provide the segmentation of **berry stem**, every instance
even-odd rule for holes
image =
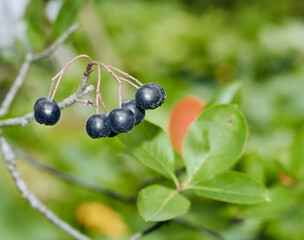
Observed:
[[[107,112],[105,105],[102,98],[101,94],[99,92],[99,98],[102,105],[105,113]]]
[[[96,90],[96,99],[95,103],[96,107],[96,113],[99,113],[99,101],[100,89],[101,73],[100,67],[101,66],[97,65],[98,73],[98,78]]]
[[[122,89],[122,94],[126,102],[127,98],[123,90]]]
[[[60,70],[61,71],[57,73],[55,77],[53,77],[51,86],[49,94],[49,98],[50,97],[52,92],[55,80],[59,77],[59,78],[56,85],[53,93],[51,99],[53,100],[57,90],[62,77],[64,73],[70,65],[80,58],[84,57],[88,59],[89,61],[90,62],[91,62],[91,58],[89,56],[85,55],[80,55],[78,56],[73,59],[64,67]]]
[[[139,87],[130,81],[122,77],[118,77],[121,79],[119,80],[122,80],[128,83],[138,89]]]
[[[119,107],[121,107],[121,103],[122,103],[121,99],[121,95],[123,95],[125,99],[127,99],[125,94],[123,90],[122,91],[121,81],[119,77],[110,69],[108,65],[101,63],[99,63],[97,64],[103,67],[113,76],[117,83],[119,88]]]
[[[140,85],[141,86],[143,85],[140,81],[129,74],[117,68],[113,67],[109,65],[107,65],[110,69],[114,70],[124,75],[129,78],[130,78]]]
[[[101,72],[100,65],[97,65],[98,73],[98,79],[96,93],[96,113],[100,112],[99,111],[99,99],[101,104],[102,104],[104,111],[105,112],[107,112],[106,108],[101,96],[100,91],[101,76]]]

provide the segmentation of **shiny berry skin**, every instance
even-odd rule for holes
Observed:
[[[108,137],[111,138],[112,138],[118,135],[120,133],[113,132],[112,129]],[[108,118],[109,115],[111,112],[110,110],[110,112],[106,112],[105,114]],[[108,119],[108,122],[110,126],[109,118]]]
[[[61,111],[58,105],[55,101],[48,98],[45,99],[41,98],[37,100],[34,106],[34,117],[37,122],[41,124],[48,125],[53,125],[57,123],[60,117],[61,113]]]
[[[129,109],[121,108],[116,108],[111,111],[109,115],[109,120],[110,126],[112,131],[116,133],[128,132],[132,130],[135,124],[135,116],[133,112]]]
[[[47,97],[40,97],[35,103],[34,108],[35,110],[36,105],[43,101],[51,101],[51,99]]]
[[[167,96],[165,90],[164,89],[160,84],[156,83],[148,83],[153,86],[154,86],[160,90],[162,95],[161,105],[162,104],[165,102]]]
[[[135,95],[135,100],[137,105],[141,108],[146,110],[150,109],[154,109],[160,106],[164,101],[165,97],[160,89],[160,87],[162,88],[159,84],[155,83],[148,83],[150,84],[145,84],[140,87],[137,91]],[[163,98],[164,96],[164,100]]]
[[[129,109],[134,113],[135,117],[135,125],[136,125],[143,121],[143,120],[145,116],[145,110],[137,106],[137,105],[134,99],[130,99],[132,100],[128,100],[122,103],[122,108],[127,109]]]
[[[104,114],[93,114],[88,120],[86,124],[86,130],[88,134],[91,138],[103,138],[108,137],[111,131],[110,126],[108,121],[108,117]]]

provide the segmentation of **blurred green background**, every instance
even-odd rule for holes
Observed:
[[[24,1],[0,1],[0,100],[2,100],[15,78],[27,51],[39,52],[56,40],[74,21],[83,25],[51,57],[32,64],[23,84],[8,114],[2,118],[21,116],[31,111],[35,100],[48,94],[51,79],[66,63],[79,54],[87,54],[95,60],[101,61],[126,71],[143,82],[157,82],[164,86],[169,97],[161,108],[147,113],[147,119],[161,126],[166,130],[170,109],[180,99],[191,94],[208,102],[216,91],[235,82],[241,82],[241,108],[245,114],[251,131],[245,154],[234,169],[246,172],[265,184],[269,188],[272,201],[251,206],[243,206],[208,200],[192,196],[194,203],[184,218],[199,230],[173,222],[143,238],[148,240],[157,239],[217,239],[204,228],[219,232],[227,240],[281,239],[299,240],[304,239],[304,124],[304,2],[295,0],[261,1],[214,0],[210,1],[188,0],[128,0],[103,0],[87,1],[83,0],[49,1],[36,0]],[[130,157],[117,139],[91,140],[85,132],[85,122],[94,112],[94,108],[76,104],[62,112],[61,120],[53,127],[45,127],[33,122],[25,127],[15,127],[2,129],[10,142],[43,162],[96,184],[130,196],[136,194],[142,182],[157,175]],[[127,239],[133,233],[152,225],[143,221],[137,213],[136,207],[65,183],[50,175],[36,170],[21,159],[18,163],[20,171],[35,194],[62,218],[96,239]],[[2,161],[0,165],[0,239],[10,240],[25,239],[37,240],[72,239],[29,207],[28,203],[21,199]],[[99,202],[108,206],[121,216],[111,221],[104,213],[107,225],[115,226],[119,222],[127,227],[119,238],[108,233],[84,227],[77,220],[76,213],[80,204],[93,201]],[[86,66],[87,60],[79,60],[65,74],[55,100],[60,101],[77,90]],[[117,89],[113,80],[103,71],[101,92],[107,107],[111,109],[118,106]],[[135,90],[124,85],[129,99],[134,96]],[[97,76],[96,71],[90,77],[90,84],[96,84]],[[114,226],[112,233],[119,232]]]

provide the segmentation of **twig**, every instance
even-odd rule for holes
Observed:
[[[52,82],[49,94],[49,98],[50,96],[52,100],[54,99],[55,95],[61,80],[64,73],[74,62],[80,58],[84,58],[83,57],[87,58],[89,62],[88,65],[91,65],[91,58],[89,56],[82,54],[84,55],[80,55],[71,60],[66,66],[61,69],[59,73],[58,73],[52,78]],[[57,83],[53,92],[53,95],[52,92],[55,81],[58,77]]]
[[[73,104],[79,100],[85,95],[90,92],[94,90],[94,87],[90,85],[90,86],[86,87],[87,82],[88,82],[91,71],[92,64],[88,64],[86,71],[84,73],[82,81],[80,86],[76,93],[72,94],[68,97],[58,104],[61,109],[63,109]],[[1,121],[0,122],[0,128],[6,127],[17,126],[24,126],[26,125],[34,119],[34,113],[33,112],[26,114],[22,117],[6,119]]]
[[[28,201],[31,206],[35,209],[39,211],[42,215],[55,225],[57,226],[76,239],[81,240],[89,240],[91,239],[84,235],[62,220],[54,213],[49,209],[31,192],[21,176],[19,172],[16,167],[16,160],[15,155],[11,147],[7,142],[3,135],[0,129],[0,141],[3,157],[5,161],[6,166],[10,173],[17,187],[21,193],[23,198]]]
[[[140,81],[129,74],[117,68],[113,67],[109,65],[107,65],[108,67],[116,71],[117,71],[122,74],[129,78],[130,78],[140,85],[141,86],[143,85]]]
[[[25,58],[25,60],[22,65],[21,67],[14,83],[6,95],[1,105],[0,112],[0,117],[4,115],[8,112],[10,106],[18,90],[22,84],[25,76],[28,70],[33,57],[34,56],[30,53],[28,53]]]
[[[141,232],[139,232],[133,235],[129,240],[136,240],[143,236],[144,236],[158,229],[164,225],[165,224],[169,222],[170,221],[166,221],[162,222],[157,222],[153,225],[145,230]]]
[[[16,78],[14,83],[6,95],[1,105],[0,112],[0,117],[4,115],[8,112],[10,106],[18,91],[24,80],[26,74],[29,68],[31,63],[35,61],[40,60],[52,54],[72,33],[80,27],[79,23],[78,24],[73,25],[55,42],[51,46],[47,48],[43,51],[37,54],[27,53],[24,61],[20,69],[17,77]]]
[[[79,24],[74,24],[68,29],[59,37],[57,41],[56,41],[51,45],[47,48],[41,52],[34,55],[32,61],[35,61],[40,60],[49,56],[56,50],[57,50],[57,48],[61,46],[66,39],[78,29],[82,26]]]
[[[173,221],[181,225],[203,233],[213,237],[214,238],[221,240],[225,240],[225,238],[217,232],[208,228],[201,226],[196,226],[191,223],[190,223],[185,220],[181,218],[177,218],[173,219]]]
[[[65,173],[61,171],[48,166],[38,161],[32,157],[21,150],[16,148],[14,148],[14,150],[21,158],[25,160],[33,166],[41,170],[49,173],[65,181],[74,185],[80,186],[88,190],[90,190],[98,193],[103,194],[123,202],[135,204],[136,202],[136,198],[124,196],[107,189],[96,185],[84,180],[75,177]]]

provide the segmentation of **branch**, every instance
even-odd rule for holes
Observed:
[[[30,112],[21,117],[7,119],[0,121],[0,128],[6,127],[19,126],[26,126],[29,122],[33,121],[34,117],[34,113],[32,112]],[[79,93],[77,92],[71,95],[58,104],[61,110],[67,107],[72,105],[80,100],[81,100],[82,97],[88,93],[94,90],[94,86],[90,85],[81,93]]]
[[[145,230],[141,232],[139,232],[133,235],[129,240],[136,240],[158,229],[164,225],[165,224],[169,222],[170,221],[166,221],[162,222],[157,222],[153,225]]]
[[[16,167],[16,160],[15,155],[11,147],[7,142],[3,135],[0,129],[0,141],[3,157],[5,161],[6,166],[15,183],[17,187],[21,193],[23,198],[29,202],[31,206],[42,214],[46,218],[55,225],[63,230],[70,235],[76,239],[81,240],[91,240],[89,238],[78,231],[71,226],[69,224],[62,220],[54,213],[49,209],[31,192],[21,176],[19,172]]]
[[[91,67],[93,66],[89,63],[85,72],[84,72],[82,81],[76,93],[72,94],[68,97],[58,104],[61,109],[63,109],[79,101],[83,96],[92,91],[93,91],[94,87],[92,85],[87,87],[86,86],[89,79],[90,74],[92,70]],[[26,125],[34,119],[34,113],[33,112],[26,114],[22,117],[6,119],[1,121],[0,122],[0,128],[6,127],[17,126],[24,126]]]
[[[202,233],[209,234],[207,235],[211,236],[216,239],[221,240],[225,240],[225,238],[217,232],[211,229],[201,226],[196,226],[191,223],[190,223],[185,220],[181,218],[177,218],[173,219],[173,221],[181,225],[194,230],[198,231]]]
[[[79,24],[74,24],[68,28],[54,43],[47,48],[41,52],[34,55],[32,59],[32,62],[39,60],[40,60],[49,56],[59,48],[69,36],[73,34],[76,30],[80,28],[82,26]]]
[[[79,186],[84,188],[98,193],[103,194],[123,202],[135,204],[136,203],[136,199],[137,198],[124,196],[107,189],[96,185],[89,182],[70,175],[65,173],[61,171],[48,166],[38,161],[32,157],[21,150],[19,149],[14,148],[14,152],[17,154],[29,163],[35,167],[41,170],[49,173],[65,181],[74,185]]]
[[[41,52],[36,54],[28,53],[27,53],[24,61],[22,65],[16,78],[14,83],[6,95],[1,105],[0,112],[0,117],[4,115],[8,112],[10,106],[18,91],[24,80],[26,74],[32,62],[36,61],[49,56],[50,55],[60,46],[61,46],[64,41],[76,30],[81,26],[79,24],[75,24],[70,27],[59,39],[50,46]]]

